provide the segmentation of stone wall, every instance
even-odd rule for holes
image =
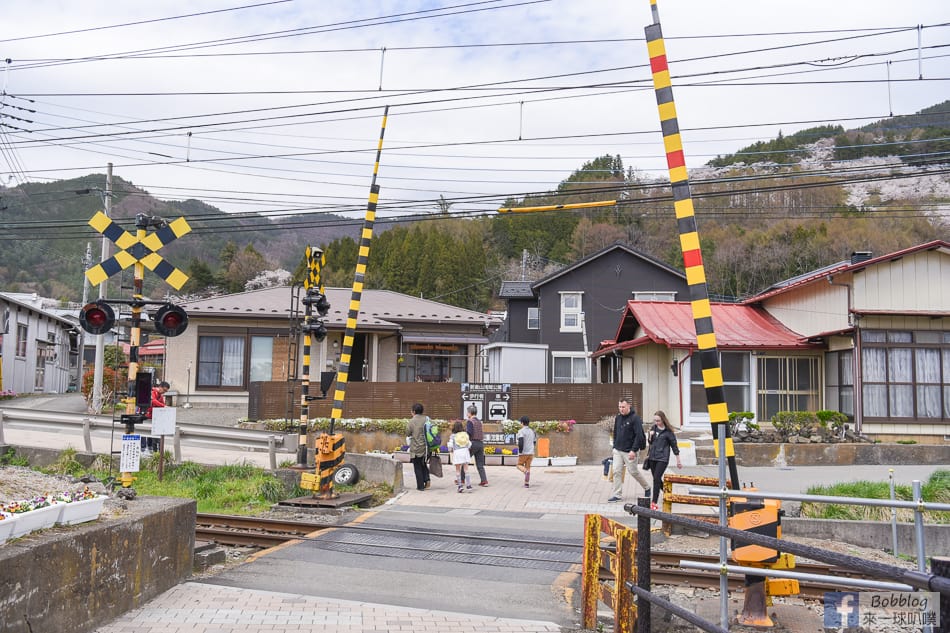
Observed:
[[[0,601],[0,627],[4,633],[84,633],[138,607],[186,579],[192,572],[196,507],[194,500],[157,497],[142,497],[129,502],[120,516],[109,517],[108,505],[99,520],[77,526],[56,528],[34,533],[0,547],[0,586],[4,589]]]
[[[819,443],[803,444],[777,444],[735,443],[737,464],[741,466],[759,467],[772,466],[868,465],[881,464],[950,464],[950,445],[912,445],[849,443],[824,444]],[[712,456],[712,446],[707,449],[707,457]]]

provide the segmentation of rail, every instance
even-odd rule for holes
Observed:
[[[194,424],[177,423],[173,440],[173,452],[176,463],[181,461],[181,438],[211,445],[220,449],[238,449],[268,452],[271,470],[277,469],[277,451],[290,452],[284,445],[284,436],[270,432],[250,429],[234,429]],[[82,434],[85,451],[93,453],[92,430],[110,430],[122,427],[121,423],[108,416],[10,408],[0,408],[0,444],[4,443],[4,425],[32,430],[47,430],[52,429],[73,431]],[[137,425],[137,431],[147,435],[151,430],[151,423]]]

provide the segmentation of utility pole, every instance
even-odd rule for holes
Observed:
[[[103,406],[102,397],[104,358],[104,335],[98,335],[96,342],[93,393],[92,404],[93,414],[100,414]],[[103,198],[104,215],[111,218],[112,182],[112,163],[108,163],[107,170],[106,192]],[[103,235],[101,249],[101,261],[106,261],[111,255],[111,249],[110,240]],[[103,280],[99,285],[99,300],[105,300],[107,292],[107,280]]]
[[[92,262],[91,242],[87,242],[87,245],[84,257],[82,261],[83,267],[83,285],[81,305],[85,306],[88,300],[89,282],[85,274]],[[85,332],[82,328],[79,328],[78,339],[78,348],[79,352],[78,359],[77,391],[82,392],[82,386],[83,376]]]

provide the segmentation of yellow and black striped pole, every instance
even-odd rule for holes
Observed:
[[[321,296],[325,293],[321,278],[321,271],[326,262],[323,249],[307,246],[305,257],[307,264],[307,275],[304,281],[304,287],[308,300],[304,302],[305,306],[303,359],[298,448],[297,457],[297,468],[307,468],[307,442],[309,423],[309,393],[311,366],[311,352],[312,338],[311,334],[312,304],[310,300],[311,289],[315,289]]]
[[[719,434],[723,434],[725,454],[728,459],[732,488],[738,489],[738,475],[728,421],[728,409],[724,395],[723,380],[697,226],[682,143],[679,131],[668,64],[655,0],[651,0],[654,23],[645,28],[646,39],[674,202],[674,206],[697,339],[698,355],[700,359],[709,415],[717,454],[721,458]]]
[[[656,0],[650,0],[653,23],[644,28],[671,185],[683,259],[697,339],[697,344],[716,454],[718,458],[720,487],[726,489],[726,459],[733,489],[738,489],[739,482],[728,419],[728,408],[725,400],[722,373],[716,340],[697,226],[688,178],[688,174],[675,107],[671,81]],[[728,630],[728,587],[726,575],[720,576],[720,621],[723,628]],[[726,498],[722,496],[719,505],[720,525],[727,526]],[[723,536],[720,540],[720,563],[724,566],[727,560],[727,541]]]
[[[364,281],[371,243],[380,188],[376,183],[388,114],[389,106],[385,106],[372,177],[367,209],[362,230],[355,273],[337,376],[337,385],[334,396],[334,401],[328,433],[317,438],[316,452],[320,459],[317,470],[321,497],[327,498],[332,496],[333,474],[337,467],[342,464],[345,453],[345,444],[342,434],[334,434],[335,423],[342,418],[344,400]],[[305,480],[302,476],[302,488]]]

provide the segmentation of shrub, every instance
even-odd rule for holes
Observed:
[[[758,424],[754,422],[755,415],[751,412],[730,412],[728,420],[730,425],[730,430],[733,437],[736,435],[736,432],[741,430],[756,431],[760,428]]]
[[[771,422],[773,426],[780,435],[783,441],[787,441],[789,437],[796,436],[810,437],[812,429],[816,427],[818,423],[817,417],[811,412],[800,412],[784,411],[776,413],[772,418]]]

